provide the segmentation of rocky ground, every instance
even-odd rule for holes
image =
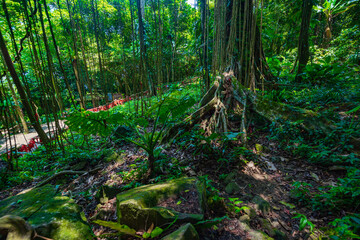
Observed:
[[[327,169],[312,165],[302,159],[297,159],[277,148],[277,144],[260,137],[256,141],[249,144],[256,158],[244,164],[231,164],[221,171],[217,162],[211,159],[205,159],[199,154],[194,155],[191,149],[184,151],[172,148],[163,152],[179,161],[185,176],[194,177],[208,175],[211,185],[219,190],[218,194],[220,201],[215,204],[209,203],[204,210],[206,220],[227,215],[229,216],[214,227],[199,231],[200,239],[260,239],[256,234],[260,231],[276,239],[312,239],[322,234],[318,229],[311,235],[308,228],[299,232],[299,220],[292,218],[298,213],[304,214],[313,223],[317,229],[326,226],[330,219],[326,216],[322,216],[308,208],[297,207],[292,203],[291,192],[293,181],[309,182],[315,192],[319,185],[328,184],[335,184],[337,178],[344,174],[340,171],[332,172]],[[146,158],[145,153],[131,145],[114,146],[114,150],[100,166],[101,170],[90,174],[86,173],[79,176],[70,176],[60,187],[61,194],[73,198],[77,204],[83,208],[86,217],[94,232],[97,236],[114,231],[91,222],[95,219],[100,219],[108,221],[116,221],[116,194],[125,190],[130,182],[137,179],[142,171],[138,171],[143,165]],[[172,208],[177,211],[188,213],[199,213],[197,194],[190,190],[164,200],[157,205]],[[35,182],[1,192],[1,198],[12,195],[37,184]],[[102,199],[99,194],[104,187],[107,194],[106,199]],[[60,179],[54,179],[49,183],[58,184]],[[83,164],[84,171],[93,168]],[[230,200],[236,198],[238,202],[232,205]],[[157,179],[150,179],[149,183],[155,182]],[[171,230],[179,226],[175,224]]]

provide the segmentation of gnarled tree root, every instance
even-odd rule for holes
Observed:
[[[271,122],[276,122],[280,120],[284,120],[292,122],[300,123],[300,127],[307,131],[319,129],[325,134],[329,134],[335,129],[328,120],[317,113],[313,111],[296,107],[286,104],[267,100],[238,84],[236,91],[233,83],[235,78],[232,72],[222,74],[224,76],[218,79],[201,100],[199,104],[199,109],[189,116],[182,122],[172,127],[166,134],[164,139],[175,138],[182,130],[188,130],[196,124],[199,124],[204,129],[206,134],[209,135],[213,132],[224,132],[235,130],[229,126],[227,115],[229,110],[236,110],[237,114],[241,117],[241,123],[236,128],[243,133],[243,141],[246,141],[247,118],[246,114],[251,112],[261,116],[265,119]],[[360,141],[355,140],[356,144]]]
[[[59,172],[48,178],[38,184],[33,188],[35,188],[43,186],[51,181],[56,178],[65,175],[72,175],[79,174],[92,173],[97,171],[103,168],[99,167],[96,167],[96,168],[89,171],[79,171],[67,170]]]

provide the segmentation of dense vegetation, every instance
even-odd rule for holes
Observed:
[[[276,184],[287,186],[288,200],[274,197],[273,203],[279,203],[290,209],[291,221],[296,221],[295,230],[285,230],[287,238],[297,239],[311,233],[319,239],[360,239],[360,105],[360,2],[356,0],[309,0],[297,1],[217,0],[188,2],[184,0],[56,0],[1,0],[0,15],[0,47],[2,55],[0,65],[0,117],[1,138],[0,181],[1,199],[31,186],[43,184],[42,180],[60,185],[63,190],[79,176],[78,170],[94,174],[93,170],[101,168],[101,175],[107,175],[125,191],[148,183],[161,182],[187,175],[196,176],[206,184],[209,208],[207,219],[215,219],[202,234],[210,239],[216,239],[216,224],[224,220],[239,218],[246,213],[248,196],[260,189],[256,181],[247,182],[249,195],[228,190],[227,178],[236,178],[235,172],[244,172],[252,166],[268,176],[282,177]],[[73,198],[85,208],[94,200],[97,190],[95,186],[75,191]],[[106,167],[117,163],[110,157],[114,152],[126,158],[126,164],[113,175],[106,173]],[[30,131],[37,136],[23,141]],[[67,175],[53,175],[67,170]],[[250,221],[253,228],[260,224]]]

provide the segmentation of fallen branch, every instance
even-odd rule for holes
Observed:
[[[96,168],[89,171],[79,171],[67,170],[59,172],[48,178],[43,181],[35,186],[34,188],[40,187],[43,186],[52,180],[60,176],[64,175],[68,175],[85,174],[89,174],[97,171],[103,168],[100,166],[98,167],[96,167]]]

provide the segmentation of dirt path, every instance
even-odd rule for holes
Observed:
[[[7,137],[3,138],[0,139],[0,154],[2,154],[6,152],[10,147],[10,140],[13,147],[14,147],[16,142],[16,147],[20,147],[23,144],[27,145],[29,143],[30,139],[35,137],[39,135],[37,133],[34,129],[30,129],[30,133],[27,134],[19,133],[11,136],[11,140]],[[43,124],[41,125],[45,132],[49,135],[49,132],[55,129],[55,122],[51,122],[50,125],[50,130],[47,124]],[[65,126],[63,120],[59,120],[61,128]]]

